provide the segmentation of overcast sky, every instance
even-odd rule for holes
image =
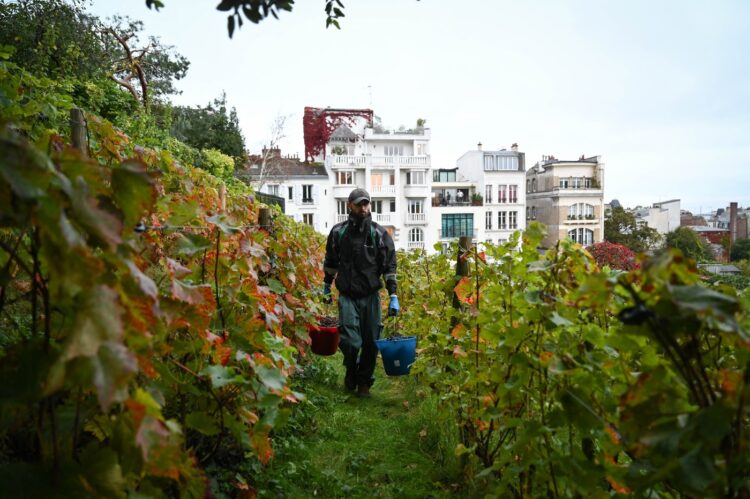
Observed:
[[[549,154],[564,160],[599,154],[605,165],[605,202],[615,198],[627,207],[680,197],[683,208],[695,211],[727,206],[730,201],[750,204],[750,1],[654,0],[346,0],[342,30],[325,29],[324,0],[298,0],[294,11],[256,25],[248,23],[229,40],[226,31],[226,15],[213,9],[219,0],[163,0],[166,5],[159,13],[146,9],[144,0],[94,0],[90,10],[103,18],[119,12],[144,21],[146,33],[156,35],[191,61],[190,71],[179,87],[183,93],[172,100],[179,105],[204,105],[225,90],[230,105],[236,106],[249,150],[258,151],[267,140],[276,115],[290,115],[281,152],[303,156],[302,121],[303,107],[371,107],[388,127],[412,126],[423,117],[432,131],[432,167],[453,167],[458,157],[481,141],[486,149],[508,148],[515,141],[526,154],[528,167]]]

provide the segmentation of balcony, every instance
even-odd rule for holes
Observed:
[[[406,224],[426,224],[426,213],[407,213]]]
[[[593,216],[574,216],[568,215],[566,219],[562,221],[564,223],[578,225],[596,225],[601,221]]]
[[[456,239],[460,237],[466,236],[470,236],[472,239],[476,239],[478,235],[478,229],[468,230],[456,228],[445,231],[441,230],[443,229],[438,230],[438,235],[440,239]]]
[[[372,185],[370,189],[370,195],[386,195],[390,196],[395,195],[396,191],[396,185]]]
[[[333,169],[372,168],[391,170],[398,168],[414,168],[425,169],[430,167],[430,156],[364,156],[342,155],[330,155],[326,157],[326,165]]]
[[[420,249],[424,249],[424,242],[422,241],[417,241],[415,242],[408,242],[407,245],[407,249],[410,250]]]
[[[339,223],[347,221],[349,216],[348,214],[338,214],[336,217],[336,223]]]
[[[375,221],[376,222],[380,224],[390,224],[392,220],[392,215],[391,213],[383,214],[377,213],[373,213],[373,217]]]
[[[406,184],[402,185],[403,193],[405,197],[421,197],[425,198],[431,195],[429,188],[426,184]]]

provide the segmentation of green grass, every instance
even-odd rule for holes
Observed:
[[[468,494],[458,489],[462,478],[453,450],[456,443],[450,439],[455,432],[450,422],[440,420],[435,400],[427,398],[411,376],[386,377],[379,365],[371,399],[362,399],[343,390],[343,371],[340,354],[329,358],[316,358],[306,366],[299,377],[297,389],[306,393],[308,399],[293,412],[286,427],[275,435],[276,457],[266,468],[257,468],[252,481],[260,497],[274,498],[345,497],[441,498]]]

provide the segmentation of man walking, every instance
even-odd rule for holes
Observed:
[[[329,299],[334,278],[339,294],[338,308],[339,316],[340,348],[343,354],[346,373],[344,382],[347,390],[352,391],[357,390],[359,397],[367,397],[374,380],[373,376],[378,352],[375,342],[380,336],[382,330],[380,292],[383,277],[390,298],[388,310],[389,315],[397,315],[400,307],[396,293],[396,256],[393,240],[385,228],[372,221],[370,210],[370,195],[363,189],[353,189],[348,198],[349,217],[347,221],[335,225],[328,236],[324,266],[324,295]]]

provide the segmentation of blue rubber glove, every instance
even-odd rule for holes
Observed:
[[[323,301],[328,304],[332,303],[331,292],[331,285],[327,283],[324,283],[323,292],[323,297],[324,295]]]
[[[388,315],[391,316],[397,316],[399,312],[400,308],[399,303],[397,296],[398,295],[392,294],[394,295],[390,295],[390,301],[388,309]]]

